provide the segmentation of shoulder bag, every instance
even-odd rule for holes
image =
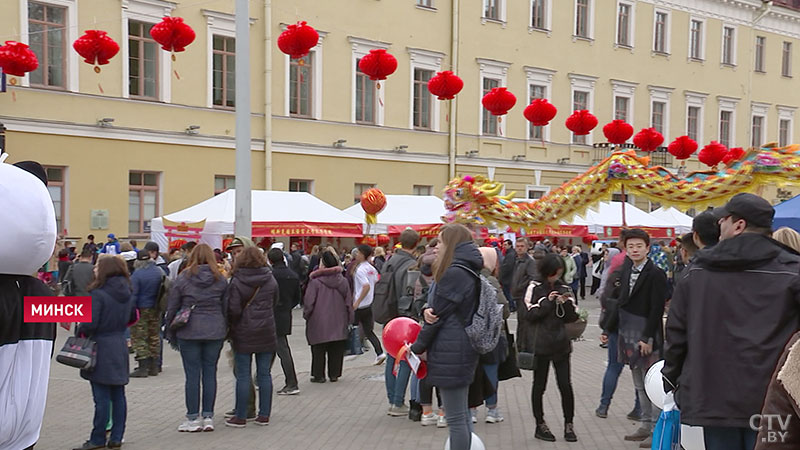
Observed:
[[[70,336],[56,356],[56,361],[71,367],[89,371],[93,370],[96,364],[96,342],[92,339],[87,337],[83,338],[75,336]]]

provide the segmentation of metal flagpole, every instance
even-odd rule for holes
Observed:
[[[235,160],[235,234],[250,238],[252,234],[251,187],[251,129],[250,114],[251,110],[250,99],[250,55],[249,0],[236,0],[235,17],[235,30],[236,34],[235,47],[235,119],[236,123],[235,132],[236,153]]]
[[[627,199],[625,191],[625,184],[621,185],[622,205],[622,225],[623,227],[627,227],[626,218],[626,207]]]

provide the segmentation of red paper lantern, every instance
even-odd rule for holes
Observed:
[[[565,120],[566,127],[576,135],[587,135],[597,126],[598,122],[597,118],[587,110],[577,110]]]
[[[714,167],[721,162],[728,152],[728,148],[716,141],[711,141],[711,143],[705,146],[698,154],[698,159],[703,163],[713,168]]]
[[[187,46],[195,40],[196,35],[194,30],[179,17],[164,17],[162,21],[152,27],[150,33],[151,37],[159,44],[161,45],[163,50],[174,52],[183,52]]]
[[[319,33],[312,27],[307,25],[307,21],[302,21],[295,24],[289,25],[286,30],[279,35],[277,42],[279,49],[284,53],[288,55],[293,59],[298,59],[306,56],[313,47],[316,46],[319,40]]]
[[[729,166],[740,159],[744,156],[745,152],[741,147],[737,147],[729,149],[725,156],[723,157],[722,162]]]
[[[510,109],[516,104],[516,97],[504,87],[497,87],[488,92],[482,99],[482,104],[492,115],[499,116],[507,114]]]
[[[603,132],[609,143],[620,145],[625,143],[632,136],[634,131],[632,126],[624,121],[618,119],[606,124],[603,128]]]
[[[557,110],[555,106],[549,103],[547,99],[534,99],[524,110],[523,114],[527,120],[531,122],[535,126],[545,126],[557,115]]]
[[[396,58],[384,49],[372,49],[369,54],[360,59],[359,64],[359,69],[365,74],[369,76],[371,80],[384,80],[396,70],[398,64]]]
[[[635,135],[633,139],[634,145],[645,152],[651,152],[657,149],[664,141],[664,136],[653,128],[645,128]]]
[[[4,46],[0,46],[0,68],[2,68],[4,73],[9,75],[22,77],[28,72],[35,70],[38,66],[38,60],[34,52],[26,44],[14,41],[6,41]]]
[[[380,246],[384,246],[389,244],[390,243],[390,239],[388,235],[378,235],[377,240],[378,245]]]
[[[432,95],[436,95],[439,100],[446,100],[453,99],[463,88],[463,80],[451,71],[443,71],[437,73],[437,75],[430,79],[428,83],[428,89]]]
[[[599,238],[596,234],[588,234],[582,238],[583,243],[589,245],[593,242],[600,239]]]
[[[95,65],[94,71],[99,73],[101,69],[97,66],[108,64],[110,59],[114,57],[120,49],[118,44],[102,30],[87,30],[84,34],[73,43],[73,47],[80,56],[83,57],[86,63]]]
[[[370,236],[364,236],[360,241],[361,244],[365,244],[374,247],[377,245],[376,239],[374,237]]]
[[[380,189],[372,188],[362,193],[360,202],[362,207],[366,214],[366,222],[369,224],[374,224],[378,222],[376,216],[386,207],[386,198],[383,192]]]
[[[683,160],[687,159],[697,150],[698,146],[697,142],[687,136],[680,136],[671,143],[669,144],[668,149],[669,153],[673,155],[676,159]]]

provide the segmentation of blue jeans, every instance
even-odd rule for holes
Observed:
[[[603,380],[600,405],[604,407],[609,407],[614,393],[616,389],[619,377],[625,365],[618,362],[617,356],[618,348],[618,333],[608,333],[608,363]],[[636,391],[634,410],[641,411],[640,399]]]
[[[496,408],[498,401],[497,390],[499,381],[498,377],[498,373],[499,363],[493,364],[483,364],[482,366],[485,373],[492,385],[495,391],[493,394],[485,399],[485,403],[487,407],[492,408]]]
[[[388,400],[391,405],[399,406],[404,404],[405,394],[408,385],[411,372],[410,368],[407,362],[401,361],[398,368],[397,377],[393,373],[393,369],[395,362],[395,358],[387,354],[385,365],[385,382]]]
[[[246,419],[249,402],[252,368],[252,355],[255,355],[257,373],[256,378],[259,389],[259,416],[269,417],[271,412],[273,386],[270,368],[273,357],[273,353],[269,352],[251,353],[240,353],[236,352],[234,359],[236,370],[236,405],[235,407],[236,417],[240,419]]]
[[[193,421],[200,416],[200,387],[202,378],[202,418],[213,418],[217,386],[216,374],[218,361],[223,344],[223,340],[187,340],[179,339],[179,346],[185,373],[185,400],[187,411],[186,418]]]
[[[747,428],[729,427],[703,427],[705,450],[753,450],[756,444],[758,432]]]
[[[503,285],[502,288],[504,296],[505,296],[509,303],[509,307],[512,312],[516,310],[517,308],[516,302],[512,299],[510,286],[507,286]]]
[[[113,425],[111,429],[110,441],[115,442],[121,442],[124,435],[127,412],[127,408],[124,385],[108,385],[94,382],[90,382],[95,405],[95,409],[93,421],[93,428],[90,437],[90,443],[97,445],[106,445],[106,426],[109,420],[109,413],[113,420]]]
[[[469,450],[471,447],[471,441],[473,426],[468,406],[468,397],[469,385],[457,388],[441,389],[441,394],[446,414],[446,420],[449,428],[450,444],[450,450]]]

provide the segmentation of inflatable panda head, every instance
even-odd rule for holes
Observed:
[[[46,185],[46,175],[42,166],[35,162],[27,161],[12,165],[4,162],[8,154],[0,154],[0,228],[2,232],[0,239],[0,274],[23,275],[33,275],[51,256],[54,250],[57,234],[54,207]]]

